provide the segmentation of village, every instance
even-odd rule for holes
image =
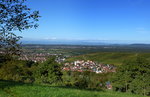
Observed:
[[[88,71],[98,73],[105,73],[112,72],[116,72],[116,67],[112,64],[107,64],[97,63],[93,61],[89,60],[85,61],[86,60],[79,60],[69,63],[65,63],[63,69],[65,71],[80,71],[78,72]]]
[[[57,54],[43,53],[31,53],[29,54],[22,54],[22,56],[20,56],[19,60],[24,60],[36,62],[42,62],[42,63],[47,60],[47,58],[51,57],[52,56],[56,56],[56,62],[60,63],[61,62],[65,60],[64,58],[57,57],[62,55],[61,54]]]

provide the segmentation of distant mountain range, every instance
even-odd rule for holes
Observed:
[[[43,39],[39,40],[35,40],[27,39],[23,39],[25,40],[21,40],[22,44],[53,44],[51,45],[55,44],[62,45],[62,44],[71,45],[110,45],[115,44],[119,45],[124,44],[122,45],[128,44],[139,45],[143,45],[150,44],[150,42],[147,41],[143,42],[145,41],[142,42],[138,41],[140,42],[136,41],[130,41],[116,40],[41,40]]]

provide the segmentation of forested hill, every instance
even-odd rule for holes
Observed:
[[[97,52],[99,53],[94,53],[82,55],[78,56],[72,57],[66,60],[66,62],[72,62],[76,60],[91,60],[96,62],[100,62],[106,64],[108,64],[121,65],[124,61],[133,59],[137,57],[138,56],[146,58],[148,60],[150,60],[150,53],[136,53],[132,52],[134,53],[129,52],[131,53],[123,52]]]

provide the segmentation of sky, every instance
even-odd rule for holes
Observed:
[[[26,30],[21,33],[17,33],[17,34],[23,36],[25,40],[26,39],[52,40],[108,40],[133,41],[137,41],[150,42],[150,0],[27,0],[26,4],[29,7],[33,10],[39,10],[41,18],[39,20],[39,27],[36,29],[32,29]]]

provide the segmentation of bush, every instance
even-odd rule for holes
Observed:
[[[21,81],[24,82],[30,82],[30,83],[34,81],[33,74],[34,69],[33,66],[34,68],[34,63],[32,62],[27,61],[15,60],[13,58],[11,59],[10,57],[9,61],[7,57],[7,59],[5,58],[7,60],[4,60],[0,68],[0,79],[5,80]],[[30,63],[30,67],[28,66]]]
[[[106,88],[105,86],[105,82],[108,81],[109,81],[110,74],[109,73],[103,74],[97,74],[93,72],[86,71],[82,72],[72,71],[63,71],[63,77],[62,75],[64,85],[69,86],[77,87],[79,88],[94,89],[102,89]]]
[[[55,84],[60,84],[62,81],[62,77],[61,79],[62,74],[61,69],[61,65],[55,62],[55,57],[49,59],[48,60],[43,63],[42,63],[37,66],[37,70],[34,72],[35,82],[36,83],[40,83]]]

